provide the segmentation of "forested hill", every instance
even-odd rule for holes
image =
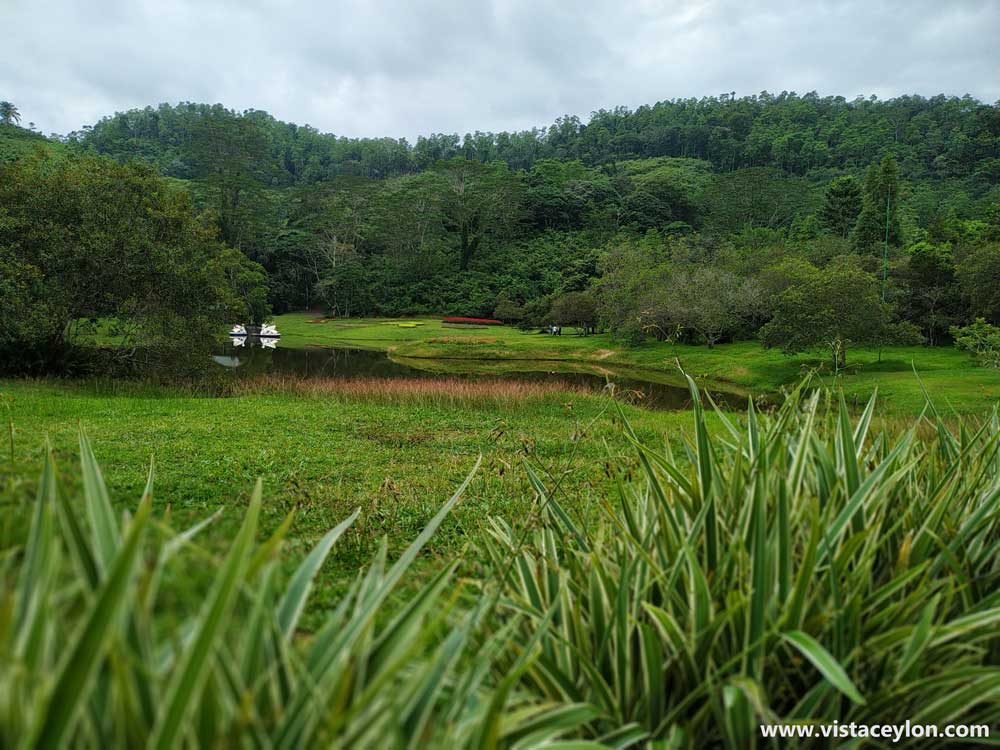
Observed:
[[[64,150],[62,144],[55,140],[47,138],[40,133],[33,130],[23,128],[4,122],[0,122],[0,164],[17,159],[40,150],[49,153],[60,153]]]
[[[510,133],[438,134],[418,137],[415,144],[390,138],[348,138],[322,133],[309,126],[282,122],[263,111],[250,110],[240,115],[240,130],[268,155],[256,166],[260,178],[275,186],[314,182],[340,175],[385,178],[415,172],[456,156],[482,162],[503,161],[512,169],[529,169],[540,159],[577,159],[590,167],[655,156],[708,160],[717,172],[750,167],[775,167],[796,176],[823,169],[848,170],[861,168],[892,152],[906,178],[972,177],[995,181],[1000,178],[1000,109],[970,98],[906,96],[887,100],[764,93],[752,96],[670,100],[632,110],[623,107],[595,112],[585,124],[577,116],[564,116],[548,127]],[[218,105],[183,103],[118,113],[70,137],[114,158],[140,158],[155,163],[165,175],[186,178],[198,176],[201,164],[193,144],[207,119],[227,119],[235,114]]]
[[[264,268],[272,310],[321,309],[335,315],[459,314],[497,317],[533,326],[556,320],[595,324],[626,340],[655,336],[706,342],[761,337],[782,346],[806,346],[801,321],[822,294],[849,320],[859,310],[858,328],[835,337],[837,341],[948,340],[949,328],[983,317],[1000,324],[1000,107],[965,98],[908,96],[887,100],[768,94],[667,101],[650,106],[595,112],[586,123],[572,116],[531,131],[420,136],[415,143],[385,138],[345,138],[277,120],[263,111],[234,112],[219,105],[181,103],[116,114],[62,140],[60,154],[91,154],[104,163],[144,160],[190,194],[201,224]],[[832,337],[818,327],[834,313],[813,316],[820,341]],[[783,315],[794,323],[784,330],[773,321]],[[883,302],[883,250],[889,250]],[[25,136],[10,151],[24,153]]]

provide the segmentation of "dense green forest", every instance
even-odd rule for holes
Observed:
[[[192,211],[225,243],[264,268],[271,310],[320,309],[339,316],[439,313],[494,316],[531,327],[551,323],[603,329],[626,341],[652,337],[708,343],[754,337],[789,351],[829,344],[835,365],[850,343],[949,342],[952,327],[1000,318],[1000,107],[968,98],[906,96],[888,100],[766,94],[666,101],[638,108],[595,111],[587,122],[567,116],[547,127],[512,133],[438,134],[407,140],[339,137],[275,119],[263,111],[234,112],[219,105],[184,103],[119,113],[49,144],[59,156],[96,155],[121,163],[144,161],[191,196]],[[1,126],[0,158],[17,159],[41,138],[11,124]]]

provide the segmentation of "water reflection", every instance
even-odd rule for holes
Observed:
[[[216,363],[224,367],[231,368],[239,367],[243,363],[239,357],[226,355],[213,355],[212,358]]]
[[[382,352],[342,348],[318,348],[295,349],[276,347],[277,340],[268,341],[249,337],[239,344],[234,340],[220,347],[213,356],[214,362],[241,377],[265,374],[288,374],[310,378],[334,378],[367,377],[417,379],[439,378],[444,376],[474,379],[508,379],[529,382],[540,382],[557,380],[598,392],[611,382],[622,397],[639,405],[662,410],[674,410],[690,408],[690,394],[684,385],[644,379],[633,370],[618,370],[605,366],[598,367],[580,363],[541,361],[496,362],[477,360],[394,359]],[[746,398],[737,394],[712,391],[711,395],[717,402],[735,408],[745,408]],[[664,377],[651,372],[649,377]]]

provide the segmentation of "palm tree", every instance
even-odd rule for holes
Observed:
[[[15,124],[20,122],[21,118],[20,113],[15,105],[8,101],[0,101],[0,122],[7,124]]]

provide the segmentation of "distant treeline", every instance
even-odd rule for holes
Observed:
[[[758,95],[669,100],[631,110],[624,107],[594,112],[586,123],[576,116],[563,116],[549,126],[514,132],[428,135],[411,144],[404,139],[340,137],[279,120],[264,111],[248,110],[238,116],[250,123],[263,141],[258,173],[261,179],[274,186],[314,182],[342,175],[383,178],[413,173],[455,156],[482,162],[503,161],[512,169],[528,169],[542,159],[579,160],[590,167],[639,158],[674,157],[706,160],[719,172],[749,167],[774,167],[799,176],[818,169],[857,170],[891,152],[907,178],[973,177],[994,182],[1000,179],[1000,115],[997,108],[970,98],[905,96],[887,100],[762,92]],[[218,105],[183,103],[133,110],[104,118],[93,127],[71,134],[70,139],[117,158],[138,158],[155,163],[166,176],[193,178],[203,175],[203,166],[191,146],[204,119],[237,114]]]

